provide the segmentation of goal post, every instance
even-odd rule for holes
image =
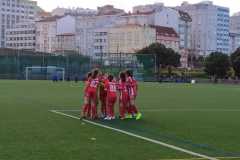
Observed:
[[[65,68],[61,67],[49,66],[45,67],[37,66],[34,66],[30,67],[25,67],[25,79],[28,80],[53,80],[55,76],[57,79],[58,80],[65,80]]]

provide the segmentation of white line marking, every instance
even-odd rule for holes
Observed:
[[[62,112],[60,111],[65,112],[80,112],[82,110],[78,109],[60,109],[56,110],[50,110],[53,111],[59,111]]]
[[[163,159],[166,160],[203,160],[207,158],[184,158],[182,159]],[[240,159],[240,157],[215,157],[218,159]]]
[[[240,109],[142,109],[142,111],[149,112],[240,112]]]
[[[204,160],[207,158],[184,158],[182,159],[163,159],[166,160]],[[215,158],[222,159],[240,159],[240,157],[217,157]]]
[[[142,112],[240,112],[240,109],[141,109]],[[82,111],[79,109],[57,109],[57,111],[65,111],[73,112]]]
[[[240,157],[219,157],[219,159],[240,159]]]
[[[72,85],[71,83],[70,87],[77,88],[81,88],[81,86],[79,85]]]
[[[150,142],[161,145],[162,146],[178,151],[194,156],[204,158],[210,160],[218,160],[218,159],[213,157],[209,157],[209,156],[197,153],[172,145],[156,140],[149,138],[145,137],[132,133],[119,129],[111,127],[101,124],[91,121],[87,120],[83,120],[84,122],[97,126],[108,129],[122,133],[130,136],[144,140]],[[56,110],[49,110],[52,112],[61,115],[71,118],[80,120],[80,118],[75,116],[69,115]]]

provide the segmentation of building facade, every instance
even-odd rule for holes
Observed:
[[[240,33],[230,33],[230,53],[232,53],[236,51],[240,46]]]
[[[93,44],[94,49],[93,51],[95,56],[101,57],[102,56],[105,54],[108,54],[108,36],[109,32],[108,30],[110,29],[106,28],[98,28],[100,29],[95,29],[94,31],[93,40],[94,46]]]
[[[74,53],[78,53],[79,52],[76,47],[76,43],[75,34],[69,33],[63,33],[61,34],[57,34],[56,37],[56,44],[54,52],[56,53],[65,54],[68,52]]]
[[[213,2],[209,1],[206,1],[195,4],[190,4],[186,2],[185,2],[179,7],[177,7],[178,9],[186,12],[191,16],[192,20],[192,25],[191,32],[192,44],[191,42],[193,52],[197,54],[206,55],[210,54],[209,53],[217,51],[225,53],[229,53],[229,8],[214,5]]]
[[[0,5],[0,47],[6,47],[6,30],[13,27],[16,24],[22,22],[31,21],[35,18],[37,10],[37,2],[28,0],[1,0]]]
[[[49,17],[36,22],[36,51],[43,52],[51,53],[55,52],[56,48],[56,44],[57,26],[57,19],[61,18],[57,16],[53,16],[55,17]]]
[[[168,48],[172,48],[175,52],[179,52],[179,42],[180,40],[178,35],[174,29],[169,27],[159,26],[152,26],[156,31],[156,42],[163,44]]]
[[[31,21],[27,22],[23,22],[15,24],[14,27],[12,27],[6,30],[6,48],[19,49],[31,50],[35,50],[36,44],[36,29],[35,22]]]
[[[108,53],[134,53],[150,45],[151,44],[156,42],[156,32],[155,28],[150,27],[146,26],[134,25],[125,25],[121,26],[115,27],[109,29],[108,36],[108,41],[109,49]]]
[[[97,13],[97,11],[92,9],[76,8],[62,8],[58,7],[56,8],[51,12],[52,16],[63,16],[68,15],[77,16],[92,15],[96,15]]]
[[[236,49],[240,47],[240,12],[236,13],[230,18],[230,52],[233,53]]]
[[[165,7],[163,3],[157,3],[153,4],[145,5],[133,7],[133,13],[127,14],[122,16],[122,23],[129,24],[149,25],[162,26],[173,28],[179,37],[179,47],[178,49],[174,48],[173,49],[178,52],[181,56],[181,60],[183,68],[184,67],[186,67],[188,62],[188,54],[190,53],[191,49],[191,25],[192,19],[190,15],[186,12],[180,10],[176,8]]]
[[[102,52],[101,45],[97,44],[97,39],[99,39],[98,35],[101,34],[99,30],[103,29],[101,28],[106,28],[115,26],[120,23],[120,16],[126,13],[123,10],[115,8],[111,5],[107,5],[102,7],[98,7],[97,15],[90,15],[78,16],[76,19],[76,44],[81,54],[87,55],[90,56],[95,56],[95,53],[99,54],[99,52]]]
[[[236,13],[230,18],[230,31],[234,33],[240,33],[240,12]]]
[[[162,3],[156,3],[152,4],[144,5],[134,6],[133,9],[133,13],[144,12],[145,12],[160,11],[163,7],[164,9],[164,4]]]
[[[183,49],[189,50],[191,47],[191,24],[192,20],[191,16],[187,13],[182,11],[175,8],[165,7],[163,3],[157,3],[153,4],[145,5],[133,7],[133,14],[131,15],[135,15],[135,21],[131,20],[137,24],[139,24],[144,25],[142,24],[150,25],[163,26],[172,28],[176,31],[180,38],[180,48]]]
[[[65,15],[67,16],[60,17],[60,18],[56,20],[56,37],[55,52],[58,53],[62,53],[66,51],[74,52],[79,53],[79,51],[76,46],[76,19],[75,17],[70,15]]]

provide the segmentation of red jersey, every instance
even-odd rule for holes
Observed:
[[[105,85],[108,83],[108,79],[105,78],[101,78],[100,91],[100,97],[102,98],[106,97],[107,94],[105,89]]]
[[[110,97],[116,97],[117,95],[117,83],[115,81],[109,82],[110,81],[106,82],[105,87],[106,92],[107,90],[107,96]]]
[[[91,79],[89,84],[88,91],[97,91],[97,90],[99,83],[99,79],[97,78],[93,79]]]
[[[137,81],[133,78],[129,76],[127,79],[127,83],[128,91],[130,96],[136,96],[137,94],[137,87],[138,89],[137,85]]]
[[[121,82],[120,80],[118,87],[118,88],[120,91],[120,100],[125,101],[127,101],[128,97],[129,93],[128,95],[128,90],[127,83],[125,82]]]
[[[138,87],[137,79],[136,81],[133,77],[133,83],[134,95],[137,95]]]

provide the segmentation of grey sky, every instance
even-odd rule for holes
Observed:
[[[174,6],[179,5],[181,4],[183,0],[36,0],[41,7],[47,11],[51,11],[53,9],[57,7],[78,7],[96,9],[98,5],[99,6],[102,6],[106,4],[113,4],[115,7],[125,9],[126,11],[130,11],[132,7],[133,6],[137,5],[148,4],[158,2],[162,2],[167,6]],[[232,14],[240,11],[240,1],[238,0],[212,0],[216,5],[225,6],[230,8]],[[188,0],[188,2],[192,3],[196,3],[202,1],[200,0]]]

